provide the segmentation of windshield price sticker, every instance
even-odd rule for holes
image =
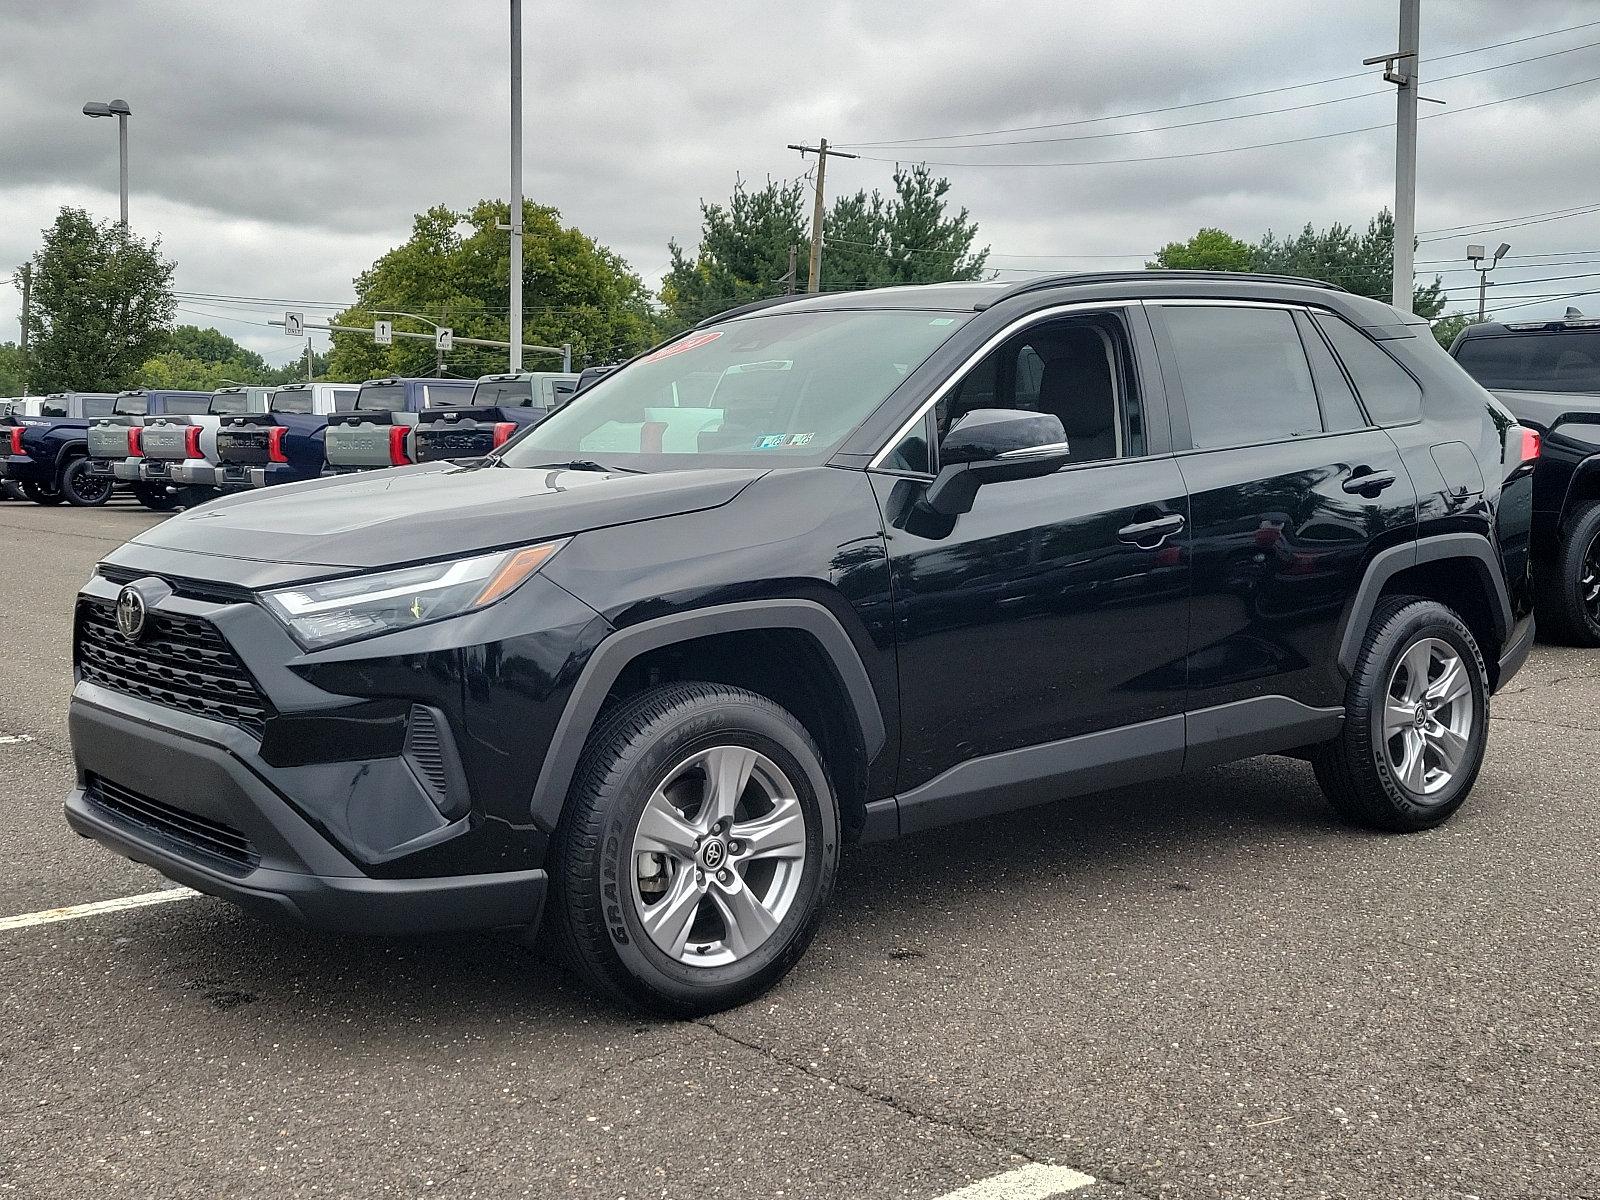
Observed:
[[[754,448],[759,450],[806,446],[815,438],[815,431],[790,435],[780,434],[763,435],[755,440]]]
[[[641,362],[653,362],[702,347],[722,337],[721,331],[708,331],[698,334],[692,335],[645,356]]]

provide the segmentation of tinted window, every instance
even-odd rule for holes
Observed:
[[[333,392],[334,411],[340,412],[349,411],[355,408],[359,394],[359,389],[340,389]]]
[[[142,393],[137,394],[119,396],[114,400],[113,412],[119,415],[146,415],[148,411],[148,397]],[[88,402],[85,402],[86,412]]]
[[[406,387],[400,384],[367,386],[360,389],[355,408],[359,410],[374,411],[400,412],[406,410]]]
[[[1378,424],[1397,424],[1419,419],[1421,411],[1421,389],[1414,379],[1374,342],[1342,320],[1329,314],[1318,313],[1316,317],[1317,325],[1325,332],[1351,379],[1370,417]]]
[[[210,402],[210,396],[191,397],[187,396],[169,396],[165,401],[164,413],[179,415],[198,415],[205,414],[208,410]]]
[[[1206,449],[1273,441],[1322,432],[1322,424],[1308,361],[1290,312],[1280,309],[1241,307],[1168,306],[1163,313],[1176,364],[1195,446]]]
[[[1600,392],[1600,331],[1545,331],[1486,337],[1464,337],[1454,352],[1457,362],[1484,387],[1559,392]]]
[[[46,401],[40,405],[40,416],[66,418],[68,414],[67,406],[64,402]],[[86,416],[103,415],[90,412],[89,402],[85,401],[84,410]]]
[[[94,418],[111,416],[115,409],[115,399],[111,397],[90,397],[84,399],[82,403],[85,418]],[[65,416],[67,411],[63,405],[60,415]]]
[[[1329,431],[1345,431],[1366,427],[1367,422],[1354,393],[1341,368],[1317,329],[1303,313],[1296,313],[1295,319],[1312,366],[1318,398],[1321,404],[1324,428]]]
[[[507,407],[532,406],[533,393],[531,380],[485,380],[478,383],[473,391],[472,404],[476,406],[503,406]]]
[[[219,393],[213,396],[207,409],[211,414],[222,415],[230,415],[241,414],[251,411],[249,393]]]
[[[453,387],[438,385],[424,385],[424,407],[438,408],[467,405],[471,404],[475,388],[469,384],[458,387]]]
[[[310,414],[314,411],[313,392],[309,389],[286,389],[274,392],[270,402],[270,410],[274,412],[287,413]]]

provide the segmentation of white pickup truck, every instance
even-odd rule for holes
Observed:
[[[217,436],[224,416],[267,412],[273,388],[261,386],[240,386],[220,389],[211,395],[205,413],[198,415],[160,417],[146,421],[140,439],[143,455],[139,467],[141,482],[189,489],[185,495],[190,503],[197,502],[206,491],[218,487]]]

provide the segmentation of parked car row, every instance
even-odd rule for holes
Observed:
[[[581,375],[534,372],[487,376],[478,381],[429,378],[382,378],[359,384],[305,383],[276,388],[235,386],[213,392],[151,389],[106,393],[64,393],[6,405],[0,452],[0,477],[36,503],[90,507],[106,503],[118,486],[126,486],[144,506],[158,512],[188,507],[222,493],[421,462],[483,456],[549,415],[579,390]]]

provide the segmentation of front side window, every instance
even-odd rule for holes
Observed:
[[[1347,371],[1369,415],[1375,423],[1382,425],[1401,424],[1419,419],[1421,412],[1421,390],[1417,382],[1374,342],[1342,319],[1326,313],[1317,313],[1315,318]]]
[[[786,311],[779,309],[692,332],[592,384],[511,445],[501,458],[509,466],[534,466],[585,458],[640,469],[671,469],[713,464],[772,466],[822,463],[970,314],[906,310]]]
[[[1600,393],[1600,330],[1594,331],[1512,333],[1502,336],[1464,337],[1455,352],[1456,361],[1484,388],[1572,393]]]
[[[1323,426],[1308,361],[1289,310],[1244,306],[1166,306],[1164,318],[1187,411],[1193,445],[1202,450],[1282,440],[1322,433]]]

